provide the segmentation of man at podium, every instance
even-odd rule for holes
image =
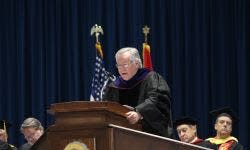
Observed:
[[[103,100],[110,101],[115,101],[132,109],[126,115],[127,119],[129,123],[134,124],[141,120],[143,131],[167,137],[171,136],[170,135],[168,128],[172,128],[171,112],[170,89],[167,83],[162,76],[155,72],[142,68],[142,62],[138,50],[135,48],[129,47],[120,49],[115,55],[116,61],[116,66],[118,70],[120,76],[116,80],[110,84],[105,88],[104,93]]]

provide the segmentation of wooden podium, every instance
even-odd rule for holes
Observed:
[[[175,149],[186,150],[195,149],[193,150],[206,149],[201,147],[162,137],[140,131],[141,129],[141,124],[130,125],[126,119],[125,113],[129,111],[126,107],[114,102],[100,102],[78,101],[74,101],[70,102],[52,104],[48,112],[55,116],[55,124],[49,127],[36,143],[32,146],[31,150],[128,150],[158,150]]]

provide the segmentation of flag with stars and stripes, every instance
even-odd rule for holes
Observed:
[[[90,101],[102,101],[103,91],[105,87],[109,82],[110,81],[112,81],[116,78],[107,71],[106,70],[104,66],[103,57],[103,52],[100,43],[96,43],[95,48],[96,46],[96,50],[97,50],[95,63],[94,76],[92,80],[91,89]]]

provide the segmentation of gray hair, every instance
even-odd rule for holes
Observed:
[[[188,125],[189,127],[195,129],[195,134],[197,137],[197,125]]]
[[[142,68],[142,61],[140,57],[140,55],[137,49],[132,47],[127,47],[123,48],[117,51],[116,56],[115,54],[116,61],[119,55],[124,53],[129,52],[130,56],[130,61],[133,62],[137,61],[139,63],[139,67]]]
[[[44,129],[40,122],[40,121],[35,118],[28,118],[24,120],[20,128],[20,130],[22,133],[24,129],[27,128],[33,128],[37,130],[38,130],[38,129],[43,131]]]

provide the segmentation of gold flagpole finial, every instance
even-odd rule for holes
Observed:
[[[96,43],[99,43],[99,36],[101,32],[102,36],[104,34],[103,31],[102,27],[97,25],[96,23],[91,29],[91,37],[94,33],[96,38]]]
[[[146,25],[145,24],[144,28],[142,28],[145,38],[145,43],[147,43],[147,36],[149,33],[150,28]]]

